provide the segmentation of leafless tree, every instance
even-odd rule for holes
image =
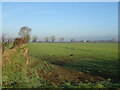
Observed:
[[[5,50],[5,47],[9,45],[13,40],[14,39],[10,38],[7,34],[2,34],[2,54]]]
[[[48,42],[49,42],[49,37],[45,37],[45,41]]]
[[[55,40],[55,36],[53,35],[54,36],[50,36],[51,41],[54,42]]]

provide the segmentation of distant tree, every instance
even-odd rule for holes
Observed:
[[[47,37],[45,37],[45,41],[48,42],[49,40],[49,38]]]
[[[53,35],[54,36],[50,36],[51,41],[54,42],[55,40],[55,36]]]
[[[60,42],[64,41],[64,37],[61,37],[60,40]]]
[[[36,42],[38,39],[38,35],[37,37],[36,35],[32,37],[32,42]]]
[[[27,40],[27,43],[30,39],[30,36],[31,28],[27,27],[23,26],[25,27],[21,27],[19,33],[20,38],[25,39],[23,40]]]
[[[73,42],[76,40],[72,39],[69,41]]]

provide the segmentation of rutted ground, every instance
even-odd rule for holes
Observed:
[[[55,71],[48,73],[50,72],[46,73],[46,72],[40,70],[40,72],[38,69],[39,76],[44,78],[44,79],[48,80],[50,84],[54,85],[58,85],[57,86],[62,84],[66,82],[69,82],[73,84],[76,83],[80,83],[80,82],[84,83],[93,82],[91,83],[96,83],[96,82],[104,80],[102,77],[97,77],[87,74],[81,73],[76,71],[68,70],[60,66],[55,66],[56,70],[55,68]]]

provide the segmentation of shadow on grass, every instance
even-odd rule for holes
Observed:
[[[77,59],[79,58],[75,59],[74,57],[47,57],[43,59],[53,64],[58,65],[64,67],[68,69],[74,70],[86,73],[96,76],[100,76],[107,79],[108,78],[110,78],[112,82],[119,82],[118,77],[118,70],[119,72],[118,67],[118,65],[117,60],[98,60],[90,58],[85,58]]]

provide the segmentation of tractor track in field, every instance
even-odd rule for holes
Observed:
[[[51,71],[47,72],[43,69],[44,70],[38,70],[38,74],[40,78],[41,77],[49,82],[50,84],[59,86],[60,85],[66,82],[68,82],[73,83],[73,84],[82,82],[85,83],[92,82],[90,83],[95,83],[99,81],[103,81],[104,79],[104,78],[97,76],[93,76],[89,74],[82,73],[74,70],[70,70],[63,67],[59,65],[57,65],[51,64],[55,66],[54,67],[55,69]],[[47,66],[46,68],[48,68]]]

